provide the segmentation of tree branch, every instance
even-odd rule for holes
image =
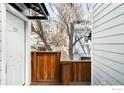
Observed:
[[[33,25],[33,23],[31,23],[32,32],[34,32],[40,36],[40,32],[39,34],[38,31],[36,31]]]
[[[75,41],[72,46],[74,46],[77,42],[83,38],[84,37],[81,37],[76,40]]]
[[[46,49],[48,49],[50,52],[52,50],[50,46],[48,44],[45,37],[44,36],[42,28],[41,30],[41,25],[40,20],[39,22],[37,21],[38,22],[40,29],[40,31],[36,31],[33,25],[33,22],[31,25],[32,31],[36,33],[38,36],[39,34],[39,36],[45,45]],[[42,30],[42,33],[39,32]],[[39,24],[39,23],[40,23],[40,24]]]

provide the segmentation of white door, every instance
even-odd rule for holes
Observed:
[[[7,51],[6,49],[7,53],[7,78],[6,83],[7,81],[7,85],[22,85],[24,84],[24,80],[25,74],[24,76],[25,72],[24,74],[25,68],[25,40],[24,42],[25,38],[25,22],[19,18],[12,14],[8,12],[7,13]]]

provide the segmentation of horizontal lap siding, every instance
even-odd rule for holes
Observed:
[[[1,84],[1,3],[0,5],[0,86]]]
[[[115,44],[114,45],[112,44],[109,45],[107,44],[108,45],[104,44],[99,45],[101,44],[98,45],[97,43],[95,46],[94,44],[94,49],[101,50],[105,51],[103,50],[108,51],[118,53],[124,55],[124,45],[122,44],[123,45],[119,44],[121,45],[117,44],[119,45]]]
[[[93,84],[96,85],[123,85],[124,83],[124,4],[119,3],[115,4],[109,4],[105,3],[107,4],[97,4],[93,10],[93,15],[94,20],[93,25],[94,23],[94,29],[92,33],[93,35],[92,39],[93,45],[93,49],[92,54],[93,54],[92,58],[93,64]]]
[[[93,7],[93,12],[96,12],[99,8],[100,6],[101,8],[102,3],[96,3]]]

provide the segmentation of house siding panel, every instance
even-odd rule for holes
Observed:
[[[119,7],[122,5],[120,4],[112,4],[104,10],[102,11],[101,12],[94,20],[94,24],[95,23],[99,20],[103,18],[114,11]],[[97,12],[93,10],[93,13]],[[101,6],[98,10],[97,8],[97,11],[101,8]]]
[[[102,3],[96,3],[96,4],[93,9],[93,12],[95,12],[101,7]]]
[[[100,8],[95,12],[94,13],[94,17],[98,16],[99,13],[100,15],[100,12],[103,12],[101,11],[109,6],[106,6],[110,4],[107,3],[105,4],[104,4],[100,7],[102,8]]]
[[[92,41],[93,45],[92,56],[92,66],[93,70],[92,79],[92,84],[97,85],[124,85],[124,29],[124,4],[115,4],[111,3],[113,4],[104,4],[95,11],[93,10],[93,18],[94,22],[93,23],[94,25],[94,29],[92,33],[93,34]],[[98,7],[97,5],[96,7]],[[104,11],[101,11],[102,10]]]
[[[0,86],[1,84],[1,3],[0,5]]]

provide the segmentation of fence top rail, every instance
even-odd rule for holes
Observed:
[[[62,53],[59,51],[33,51],[30,53]]]
[[[67,61],[62,60],[59,62],[64,63],[80,63],[80,62],[84,63],[91,62],[91,60],[65,60]]]

